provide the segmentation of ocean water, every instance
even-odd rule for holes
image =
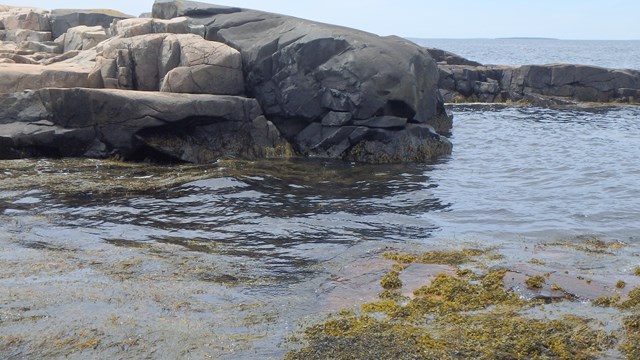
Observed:
[[[608,68],[615,68],[640,70],[640,40],[621,41],[567,40],[541,39],[410,39],[420,45],[442,49],[455,53],[468,59],[489,65],[520,65],[566,63],[591,65]]]
[[[590,270],[592,276],[627,273],[640,262],[640,106],[618,106],[545,108],[491,105],[453,105],[454,125],[451,137],[454,147],[452,155],[429,164],[368,165],[315,159],[256,161],[222,161],[214,164],[161,166],[92,160],[37,160],[0,161],[0,260],[6,263],[41,260],[32,276],[26,268],[12,274],[0,272],[0,318],[24,311],[30,322],[0,322],[0,333],[25,338],[25,342],[0,356],[62,356],[36,346],[43,339],[99,328],[101,341],[92,354],[99,357],[148,356],[156,350],[170,357],[279,358],[285,352],[284,339],[306,319],[316,320],[328,311],[348,307],[378,292],[378,277],[388,270],[388,264],[378,264],[379,254],[389,249],[454,249],[469,246],[491,247],[524,264],[531,258],[530,246],[595,238],[623,244],[614,257],[563,256],[557,265]],[[546,47],[532,46],[534,40],[518,41],[445,40],[424,45],[439,47],[482,62],[508,64],[545,63],[562,61],[590,63],[601,66],[638,68],[638,57],[627,60],[625,51],[607,52],[608,46],[637,49],[638,42],[604,44],[587,55],[591,42],[542,41]],[[61,300],[38,302],[40,298],[61,299],[73,290],[79,293],[68,304]],[[205,347],[198,337],[214,339]]]

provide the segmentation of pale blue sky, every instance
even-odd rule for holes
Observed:
[[[392,34],[409,37],[434,38],[485,38],[508,37],[548,37],[566,39],[640,39],[640,1],[636,0],[545,0],[529,1],[507,0],[459,0],[455,1],[407,0],[325,0],[319,1],[285,0],[218,0],[205,2],[271,11],[319,21],[353,27],[383,35]],[[131,1],[96,0],[0,0],[0,4],[11,5],[35,6],[47,9],[58,8],[112,8],[135,16],[151,10],[153,0]]]

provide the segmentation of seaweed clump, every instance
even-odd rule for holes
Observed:
[[[359,311],[346,311],[329,317],[326,321],[308,327],[299,340],[303,346],[286,354],[285,359],[362,359],[369,358],[392,359],[518,359],[531,358],[592,359],[615,344],[615,337],[600,329],[589,319],[568,315],[552,320],[532,318],[525,315],[525,310],[543,305],[539,300],[522,300],[512,289],[505,289],[503,280],[507,270],[495,270],[479,275],[469,271],[459,271],[457,275],[439,274],[428,284],[414,291],[411,297],[392,296],[400,292],[396,290],[384,290],[379,301],[363,305]],[[429,259],[439,263],[443,262],[461,264],[470,259],[468,254],[461,253],[447,257],[392,254],[385,255],[403,264]],[[480,256],[486,252],[476,252]]]
[[[626,336],[625,341],[621,344],[620,349],[625,355],[629,359],[640,359],[640,314],[636,313],[636,314],[626,317],[623,321],[624,329]]]
[[[545,283],[545,278],[539,275],[529,277],[525,280],[525,284],[529,289],[533,290],[537,289],[541,289]]]
[[[490,251],[486,250],[480,249],[464,249],[457,251],[448,251],[444,250],[436,251],[428,251],[419,255],[405,254],[394,252],[389,252],[384,254],[385,258],[396,261],[401,264],[421,263],[430,264],[437,264],[457,266],[470,261],[475,257],[486,254]]]

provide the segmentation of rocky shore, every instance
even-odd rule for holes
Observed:
[[[392,37],[384,38],[360,31],[264,12],[185,1],[156,1],[149,18],[135,18],[110,10],[44,10],[28,8],[0,7],[0,159],[42,156],[116,157],[125,159],[160,158],[192,162],[209,162],[222,157],[247,158],[306,156],[375,163],[425,161],[450,153],[452,144],[442,135],[450,130],[452,123],[438,89],[438,67],[425,49],[403,39]]]
[[[514,66],[484,65],[461,57],[455,54],[437,49],[428,49],[429,53],[438,63],[440,72],[439,87],[446,102],[475,102],[490,103],[521,102],[542,105],[565,104],[575,102],[616,103],[640,104],[640,71],[627,69],[610,69],[586,65],[562,64]]]

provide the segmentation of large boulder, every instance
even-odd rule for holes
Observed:
[[[451,148],[448,141],[434,133],[428,126],[437,126],[439,131],[447,133],[451,126],[451,119],[446,113],[438,88],[438,69],[436,64],[424,49],[408,41],[395,37],[381,37],[365,32],[271,13],[185,1],[155,1],[153,17],[165,19],[181,16],[187,16],[206,27],[207,40],[223,42],[240,51],[242,55],[247,93],[259,101],[266,115],[294,145],[298,153],[312,156],[333,157],[369,161],[369,156],[357,157],[366,151],[357,151],[359,142],[372,141],[383,143],[398,156],[384,156],[374,161],[423,161],[425,156],[413,156],[414,143],[433,142],[438,143],[429,153],[433,157],[449,153]],[[373,119],[386,116],[404,119],[404,125],[379,128]],[[327,126],[322,124],[323,119],[331,113],[342,113],[341,117],[350,119],[340,126]],[[410,128],[408,124],[420,125],[420,132]],[[415,141],[406,142],[398,140],[415,137]]]
[[[176,94],[99,89],[68,89],[51,88],[12,94],[0,95],[0,157],[6,158],[41,155],[76,156],[108,156],[114,154],[130,157],[155,151],[176,159],[197,162],[212,161],[221,157],[245,157],[250,158],[291,155],[291,151],[286,141],[281,138],[275,126],[265,119],[257,102],[253,99],[229,96]]]
[[[173,34],[162,33],[125,37],[117,37],[103,45],[94,72],[100,76],[105,88],[113,88],[138,90],[227,95],[239,95],[244,93],[244,81],[241,56],[238,51],[224,44],[205,40],[196,34]]]

